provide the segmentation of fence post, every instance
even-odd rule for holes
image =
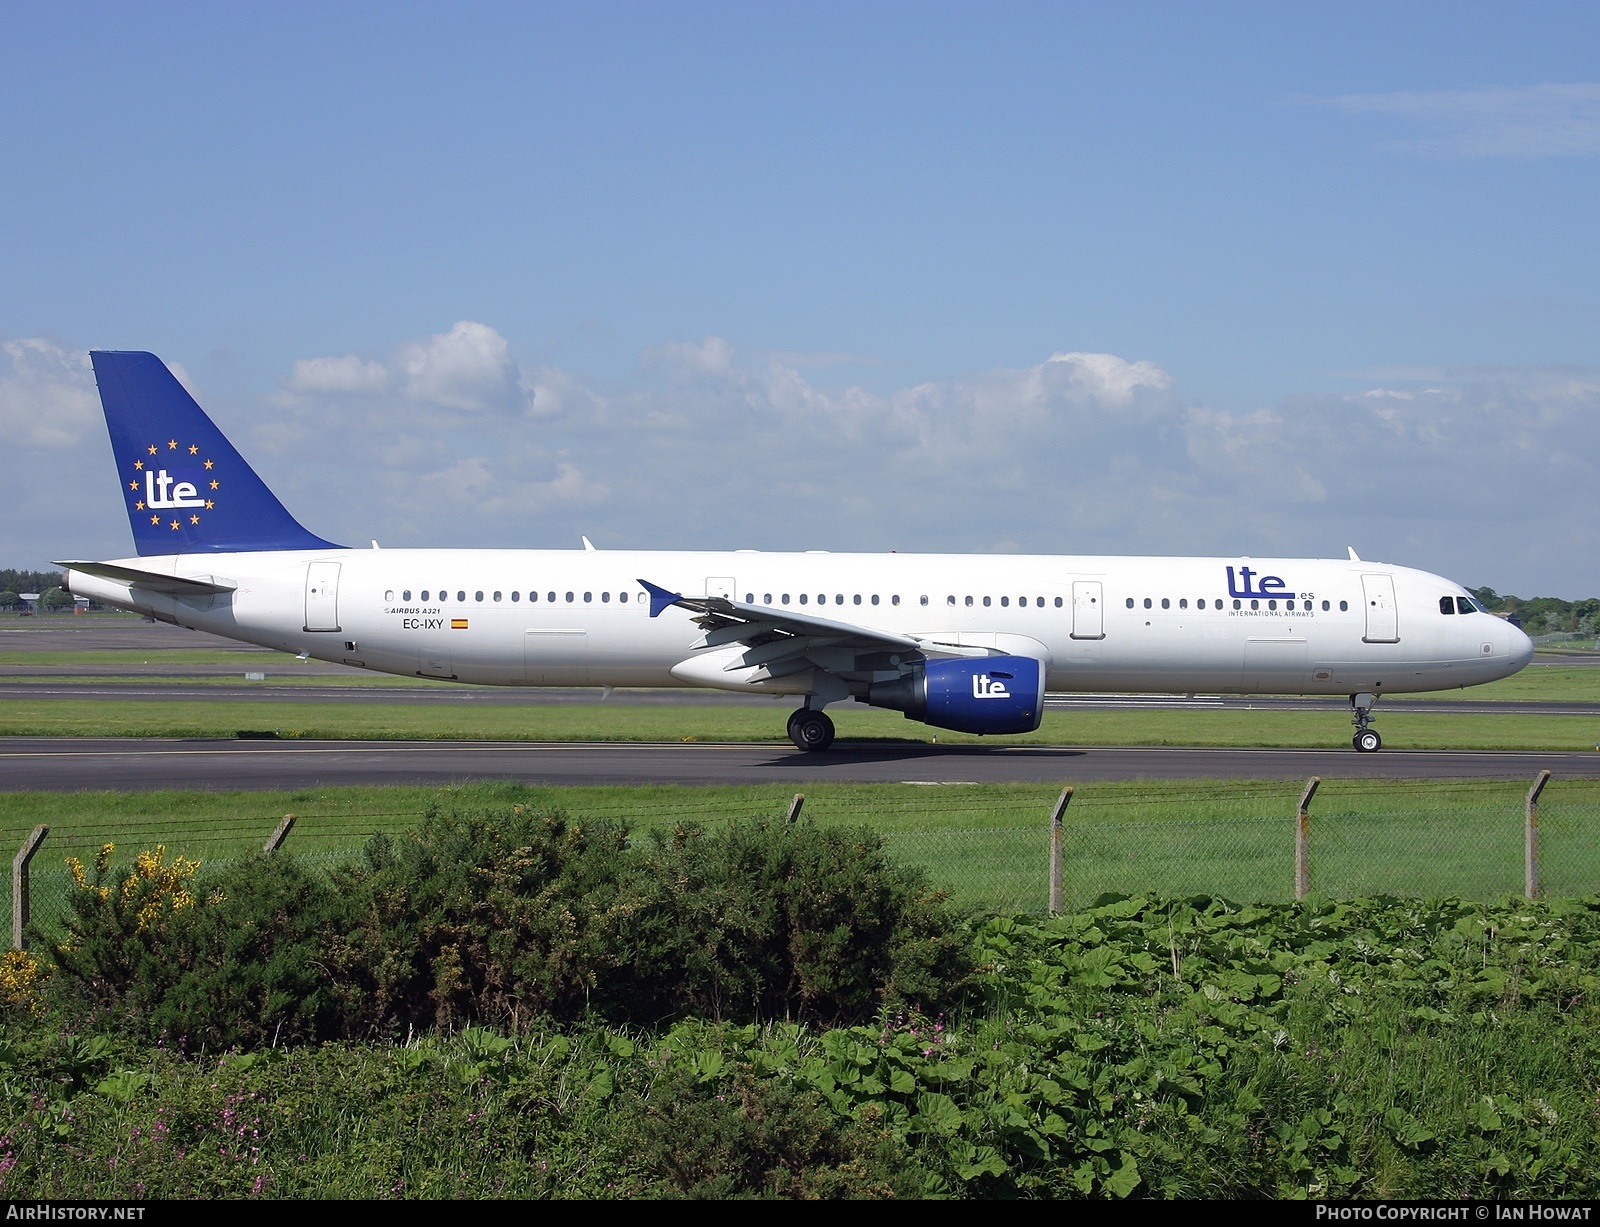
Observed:
[[[1539,893],[1538,838],[1538,800],[1542,791],[1551,778],[1551,772],[1543,769],[1533,783],[1526,797],[1525,808],[1525,897],[1531,900],[1536,899]]]
[[[1062,789],[1051,814],[1048,886],[1048,912],[1053,915],[1062,912],[1064,904],[1064,815],[1075,790],[1070,785]]]
[[[1310,886],[1309,847],[1309,806],[1321,782],[1321,776],[1309,778],[1298,804],[1295,849],[1295,899],[1300,902],[1308,895]]]
[[[12,905],[13,949],[26,950],[25,930],[30,920],[30,863],[49,832],[49,826],[41,824],[36,827],[23,843],[13,862],[12,889]]]
[[[279,849],[290,833],[297,820],[297,815],[291,813],[285,814],[273,832],[263,846],[263,852],[267,854],[275,853]]]
[[[786,824],[793,824],[798,818],[804,805],[805,795],[797,793],[793,797],[785,819]]]

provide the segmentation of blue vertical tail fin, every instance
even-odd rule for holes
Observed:
[[[94,351],[91,358],[138,555],[340,548],[301,527],[157,356],[144,352]]]

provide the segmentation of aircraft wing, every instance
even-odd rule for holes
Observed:
[[[914,638],[790,610],[754,605],[719,597],[685,597],[642,579],[638,581],[650,596],[650,617],[656,617],[672,606],[694,613],[693,621],[706,632],[693,646],[697,650],[740,645],[744,651],[728,651],[720,669],[728,674],[754,668],[759,675],[748,680],[768,680],[813,667],[839,674],[899,676],[902,665],[924,659],[924,645]]]

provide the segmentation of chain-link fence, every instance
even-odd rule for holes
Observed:
[[[921,869],[963,910],[1033,912],[1082,906],[1101,894],[1215,895],[1246,903],[1286,900],[1297,897],[1297,789],[1280,783],[1196,782],[1189,787],[1080,794],[1067,803],[1036,787],[885,788],[806,800],[803,821],[868,825],[880,835],[892,860]],[[1385,807],[1381,781],[1354,798],[1326,792],[1310,805],[1303,851],[1307,892],[1332,899],[1371,895],[1492,899],[1527,890],[1528,810],[1512,787],[1440,783],[1428,806]],[[1564,799],[1559,781],[1537,803],[1537,893],[1549,897],[1600,894],[1600,794],[1592,782],[1573,789],[1578,799]],[[284,847],[304,861],[330,867],[358,856],[366,833],[412,829],[424,816],[419,812],[305,815]],[[643,836],[691,825],[711,827],[739,818],[782,819],[784,813],[741,811],[686,791],[675,803],[640,806],[623,799],[598,799],[572,816],[626,822]],[[46,927],[63,917],[75,882],[63,858],[73,856],[90,869],[101,844],[85,834],[64,829],[51,833],[27,872],[32,920]],[[183,840],[152,819],[118,827],[113,867],[131,863],[136,852],[166,841],[169,854],[202,861],[197,883],[235,861],[242,851],[239,831]],[[11,914],[12,880],[0,886]],[[1052,868],[1059,886],[1052,901]],[[1052,813],[1061,819],[1053,838]]]

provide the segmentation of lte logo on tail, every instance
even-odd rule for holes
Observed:
[[[980,699],[1001,699],[1011,697],[1010,692],[1003,681],[998,680],[998,676],[987,674],[975,674],[972,678],[973,697]]]

